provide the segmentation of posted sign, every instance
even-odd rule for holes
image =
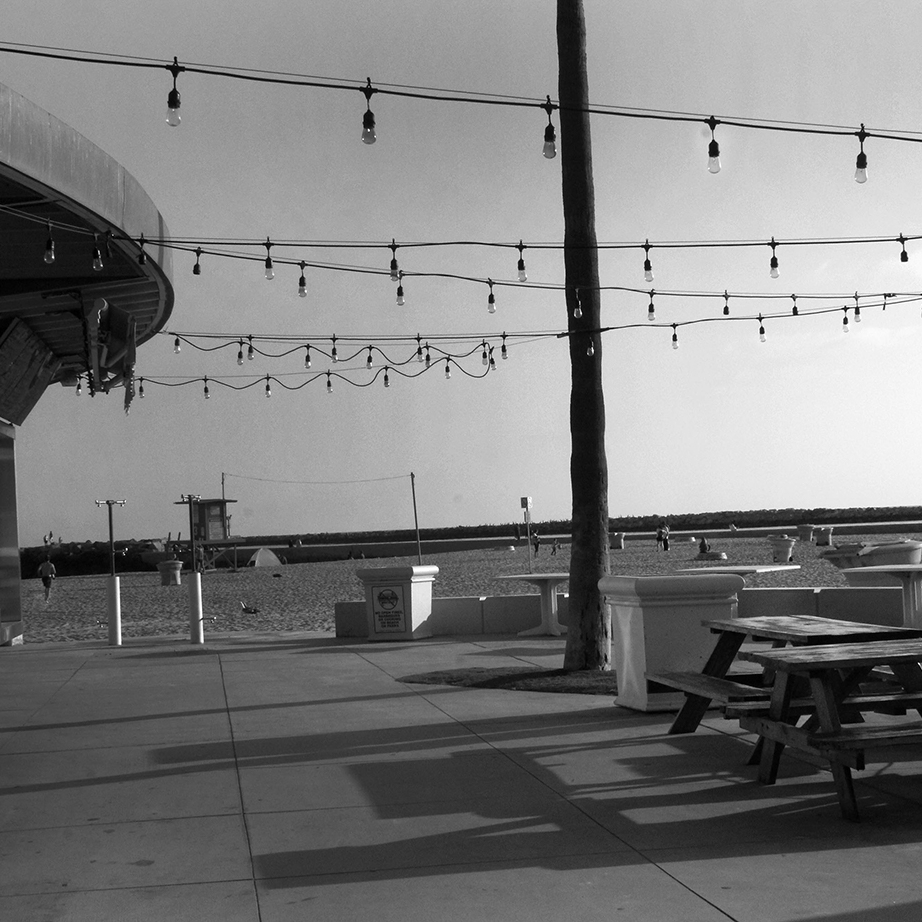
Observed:
[[[371,586],[371,594],[373,610],[373,623],[375,633],[401,633],[407,630],[404,594],[404,587],[400,585]]]

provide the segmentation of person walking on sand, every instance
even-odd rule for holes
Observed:
[[[663,522],[662,529],[662,544],[663,550],[668,552],[669,548],[669,528],[667,524]]]
[[[47,556],[38,569],[38,573],[44,587],[44,597],[45,603],[49,601],[51,589],[53,581],[56,577],[56,568]]]
[[[538,557],[541,541],[540,536],[536,530],[532,536],[532,540],[534,548],[534,555],[536,559]]]

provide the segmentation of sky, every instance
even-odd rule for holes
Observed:
[[[722,170],[707,172],[708,127],[701,123],[594,116],[591,123],[598,241],[653,244],[654,283],[644,282],[641,246],[600,252],[600,277],[602,292],[603,326],[640,325],[601,336],[611,516],[768,508],[915,505],[922,501],[916,470],[922,450],[917,404],[922,324],[918,303],[865,308],[842,336],[842,313],[765,319],[766,342],[759,341],[757,314],[788,313],[791,302],[743,299],[741,294],[797,294],[802,307],[855,304],[851,294],[922,291],[922,241],[910,241],[905,264],[898,243],[778,248],[780,278],[770,279],[768,241],[922,234],[922,145],[870,138],[868,183],[853,181],[858,139],[718,126]],[[115,511],[116,538],[162,537],[188,530],[181,494],[228,497],[233,499],[231,531],[242,535],[412,528],[412,471],[421,528],[521,521],[520,496],[532,496],[535,521],[570,518],[569,354],[563,338],[510,336],[509,357],[483,378],[442,370],[356,387],[337,377],[332,395],[319,380],[299,390],[213,387],[149,385],[126,417],[120,394],[76,397],[73,388],[51,387],[17,433],[20,545],[36,545],[49,530],[66,541],[107,538],[106,498],[128,501]],[[0,55],[0,81],[79,131],[122,164],[150,195],[174,237],[188,239],[562,243],[560,160],[543,158],[544,111],[375,95],[377,143],[361,144],[362,94],[180,74],[182,125],[171,129],[164,120],[169,73]],[[556,4],[551,0],[264,0],[67,0],[6,4],[3,41],[211,65],[540,100],[557,97]],[[774,122],[922,133],[916,46],[922,7],[904,3],[585,0],[590,99],[596,105]],[[207,376],[241,385],[269,373],[292,387],[330,368],[366,385],[365,356],[333,366],[319,354],[305,374],[302,353],[236,365],[236,346],[209,352],[173,348],[173,334],[294,335],[329,348],[331,334],[380,343],[383,337],[552,332],[567,328],[562,252],[526,248],[529,287],[500,284],[495,314],[486,311],[486,287],[467,278],[515,282],[515,248],[441,247],[398,251],[407,298],[399,307],[388,275],[308,269],[308,298],[297,297],[298,266],[280,266],[269,283],[258,261],[205,258],[197,277],[189,253],[174,254],[175,306],[166,333],[139,347],[136,375],[172,383]],[[271,255],[386,270],[391,254],[383,250],[278,250]],[[722,298],[659,297],[655,324],[646,320],[649,290],[731,294],[732,321],[720,321]],[[754,241],[765,247],[656,248],[656,242]],[[671,349],[672,323],[709,318],[677,329],[681,348]],[[481,374],[479,350],[461,366]],[[408,358],[407,345],[386,346],[395,358]],[[413,277],[413,271],[463,277]]]

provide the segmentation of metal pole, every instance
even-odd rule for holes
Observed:
[[[110,564],[110,576],[108,581],[107,592],[108,638],[109,645],[117,646],[121,644],[120,582],[115,572],[115,559],[113,513],[113,506],[117,505],[122,506],[126,504],[126,500],[95,500],[97,506],[107,505],[108,515]]]
[[[415,474],[411,470],[410,474],[415,526],[417,548],[418,562],[421,567],[422,561],[421,540],[419,526],[415,485]]]
[[[203,627],[203,615],[201,581],[201,574],[198,568],[196,559],[195,528],[193,506],[201,499],[201,495],[181,494],[181,503],[187,503],[189,508],[190,536],[190,546],[192,557],[191,572],[189,584],[189,607],[190,641],[195,644],[204,644]]]

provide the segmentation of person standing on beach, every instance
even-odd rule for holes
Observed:
[[[49,601],[51,589],[53,581],[56,577],[56,570],[50,559],[51,558],[47,556],[38,569],[38,574],[44,586],[44,598],[45,602]]]

